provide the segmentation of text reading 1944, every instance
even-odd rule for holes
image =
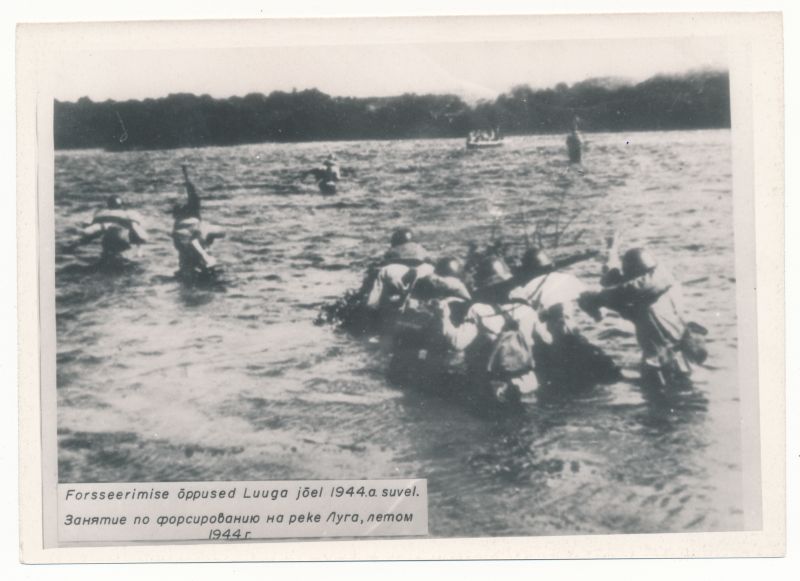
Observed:
[[[271,481],[172,483],[162,483],[148,489],[140,489],[134,484],[105,485],[93,484],[62,485],[59,526],[60,536],[65,542],[100,540],[142,540],[147,539],[233,541],[260,538],[386,535],[418,535],[427,533],[427,483],[423,480],[405,480]]]

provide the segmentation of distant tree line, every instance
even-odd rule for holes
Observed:
[[[550,89],[537,90],[520,85],[490,101],[480,101],[472,107],[456,95],[409,94],[380,98],[332,97],[316,89],[215,99],[207,95],[175,94],[157,99],[94,102],[85,97],[75,102],[54,102],[54,136],[57,149],[98,148],[117,150],[213,146],[266,142],[464,137],[472,129],[499,128],[504,135],[566,132],[577,115],[583,131],[654,130],[731,127],[728,73],[706,71],[674,76],[659,75],[634,85],[609,79],[592,79],[569,86],[562,83]]]

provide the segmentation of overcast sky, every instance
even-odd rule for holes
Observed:
[[[560,82],[572,83],[594,77],[619,77],[638,82],[658,73],[674,73],[703,68],[727,69],[725,44],[716,39],[683,38],[675,40],[656,39],[638,40],[455,43],[437,44],[306,47],[162,51],[152,50],[65,53],[60,56],[55,91],[57,99],[73,101],[85,95],[95,100],[113,99],[118,100],[160,97],[178,91],[222,97],[258,92],[314,88],[335,96],[385,96],[406,93],[455,93],[469,100],[492,98],[516,85],[527,84],[535,88],[551,87]]]

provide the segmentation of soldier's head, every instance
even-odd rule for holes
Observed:
[[[112,195],[107,198],[106,202],[109,209],[118,209],[122,208],[123,204],[122,198],[116,195]]]
[[[524,275],[533,278],[547,271],[552,265],[552,261],[543,250],[536,248],[530,248],[523,255],[520,266],[520,272]]]
[[[391,246],[394,247],[413,241],[413,235],[410,229],[406,228],[401,228],[394,231],[391,237],[390,242]]]
[[[625,252],[622,258],[622,270],[623,276],[627,279],[633,279],[653,271],[657,266],[657,262],[654,256],[648,250],[641,248],[634,248]]]
[[[495,255],[486,257],[483,261],[479,263],[475,277],[475,297],[479,300],[491,303],[497,303],[504,302],[508,297],[510,286],[513,282],[513,275],[509,266],[503,258]]]
[[[440,276],[461,278],[463,275],[463,263],[458,259],[454,257],[445,257],[436,262],[435,269],[435,273]]]

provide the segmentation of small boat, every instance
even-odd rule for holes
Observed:
[[[466,140],[466,145],[467,149],[474,149],[493,148],[502,146],[504,142],[503,138],[500,134],[499,129],[496,128],[488,131],[480,130],[474,130],[469,133]]]
[[[467,141],[466,144],[467,149],[474,149],[493,148],[502,146],[504,144],[504,140],[502,138],[498,139],[492,140]]]

